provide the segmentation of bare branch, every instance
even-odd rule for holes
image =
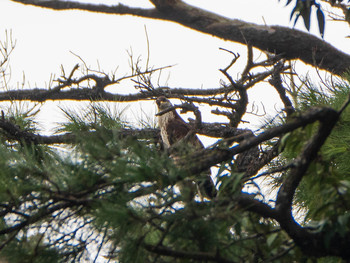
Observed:
[[[247,107],[248,103],[248,96],[247,92],[246,87],[240,84],[237,84],[232,78],[227,71],[234,63],[239,57],[233,53],[234,57],[234,58],[230,64],[225,68],[220,70],[226,77],[229,81],[233,89],[237,91],[239,96],[239,97],[235,104],[235,111],[233,114],[229,115],[230,123],[233,127],[237,127],[242,120],[242,117],[246,112]]]
[[[271,78],[268,82],[273,86],[274,86],[280,97],[280,98],[284,105],[284,109],[287,115],[288,116],[289,116],[294,113],[295,110],[291,101],[286,94],[286,89],[283,87],[280,73],[286,69],[283,65],[282,61],[281,61],[274,66],[274,71],[271,76]]]
[[[76,9],[109,14],[130,15],[140,16],[142,17],[172,21],[201,32],[216,36],[220,38],[244,44],[248,44],[261,50],[280,55],[287,59],[299,59],[304,62],[339,75],[343,74],[350,66],[350,55],[343,53],[324,41],[310,34],[294,29],[278,26],[262,26],[236,19],[230,19],[185,3],[179,0],[167,1],[162,2],[154,1],[156,8],[152,9],[133,8],[120,4],[115,6],[111,6],[99,4],[86,4],[78,2],[65,1],[59,0],[55,1],[21,0],[11,0],[19,3],[57,10],[69,10]]]

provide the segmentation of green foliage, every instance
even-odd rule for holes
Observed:
[[[319,32],[322,38],[323,38],[325,30],[325,21],[326,21],[324,13],[320,4],[322,0],[316,1],[318,0],[296,0],[295,5],[290,15],[290,20],[294,20],[294,27],[300,17],[303,19],[304,25],[307,30],[310,31],[311,20],[311,16],[313,8],[317,9],[316,10],[316,16],[318,24]],[[329,2],[333,5],[337,3],[345,3],[345,2],[349,3],[350,1],[346,0],[330,0],[332,1],[322,1],[324,2]],[[349,8],[346,14],[345,20],[348,20],[349,14],[350,14],[350,10]],[[286,5],[290,5],[295,1],[289,0],[287,0]]]
[[[36,235],[38,236],[33,236],[29,238],[23,237],[21,238],[17,238],[2,250],[2,254],[9,262],[38,263],[51,263],[60,262],[59,252],[53,248],[49,248],[41,242],[42,235]]]
[[[317,1],[313,0],[298,0],[295,2],[295,6],[292,11],[290,16],[290,20],[294,19],[294,27],[300,17],[302,17],[305,27],[309,32],[310,30],[312,8],[313,7],[317,8],[316,9],[316,16],[317,18],[319,31],[322,38],[323,38],[324,34],[325,26],[325,17],[322,9],[320,4]],[[292,0],[287,0],[286,6],[292,3]]]
[[[119,111],[116,109],[112,110],[109,106],[101,103],[90,103],[89,106],[78,113],[68,109],[61,109],[65,115],[69,122],[63,123],[62,122],[62,126],[57,129],[57,132],[64,132],[62,131],[71,132],[81,132],[94,130],[98,128],[113,129],[117,129],[128,126],[126,122],[121,120],[123,115],[123,111]]]
[[[240,210],[235,199],[241,192],[244,173],[237,173],[232,162],[223,164],[218,172],[219,199],[213,203],[198,198],[194,200],[181,193],[193,191],[193,180],[200,180],[175,164],[158,146],[152,139],[142,139],[122,134],[130,125],[122,120],[120,115],[94,103],[83,115],[65,110],[68,122],[63,124],[59,132],[70,132],[76,135],[76,142],[63,150],[42,145],[14,143],[0,145],[0,202],[3,214],[0,231],[8,231],[1,236],[0,244],[9,243],[0,252],[1,256],[13,262],[45,262],[73,262],[78,262],[86,256],[88,244],[93,243],[100,249],[99,254],[116,262],[194,262],[193,258],[184,256],[176,259],[168,255],[156,254],[153,250],[159,248],[196,255],[218,255],[236,262],[257,262],[261,261],[288,262],[307,259],[274,221],[265,219],[254,213]],[[296,204],[308,210],[305,223],[319,230],[329,230],[328,240],[342,234],[344,230],[350,230],[348,210],[350,182],[347,177],[349,170],[347,162],[350,156],[348,152],[350,113],[347,109],[318,157],[309,169],[308,174],[301,184],[296,199]],[[300,95],[298,103],[301,111],[316,105],[330,105],[340,108],[345,96],[350,90],[346,85],[324,93],[309,85]],[[283,162],[287,162],[297,156],[304,144],[316,132],[317,124],[312,124],[287,134],[282,140]],[[30,128],[33,123],[28,119],[23,117],[23,122]],[[14,230],[21,224],[25,224],[21,231]],[[257,199],[263,196],[251,194]]]
[[[0,251],[0,255],[12,262],[78,262],[86,256],[86,246],[92,242],[103,249],[100,253],[115,262],[153,262],[157,260],[163,262],[194,262],[186,257],[176,260],[172,257],[157,255],[149,251],[146,246],[161,246],[171,250],[182,251],[189,253],[207,253],[216,254],[234,261],[254,262],[258,259],[269,259],[278,256],[277,262],[287,262],[298,255],[298,250],[294,248],[288,236],[281,233],[272,221],[263,220],[258,215],[238,210],[232,198],[241,190],[241,175],[230,171],[231,165],[222,170],[221,182],[223,186],[221,192],[223,202],[228,202],[228,206],[212,202],[189,200],[178,194],[179,183],[194,179],[159,150],[154,141],[121,136],[122,129],[128,126],[120,117],[94,105],[88,114],[82,116],[66,111],[69,122],[63,125],[61,131],[70,131],[77,135],[76,143],[65,151],[36,145],[18,145],[11,147],[0,145],[0,205],[9,207],[1,223],[0,231],[5,230],[9,232],[1,237],[1,242],[10,244]],[[22,223],[28,225],[19,232],[10,230]],[[289,250],[288,259],[278,255]],[[192,187],[185,183],[181,187]]]
[[[317,158],[310,166],[307,173],[299,186],[295,201],[297,205],[305,208],[307,212],[305,219],[305,223],[319,230],[326,228],[329,229],[329,239],[336,235],[341,235],[350,228],[350,221],[348,216],[350,199],[350,181],[348,176],[350,171],[350,151],[349,147],[350,139],[350,110],[348,107],[343,113],[339,121],[328,138]],[[321,90],[311,85],[306,85],[306,87],[299,95],[299,103],[300,111],[315,106],[328,106],[339,110],[347,99],[350,92],[350,88],[346,83],[342,83],[326,90]],[[284,141],[284,151],[283,155],[286,159],[286,163],[296,157],[310,137],[316,132],[318,124],[316,123],[297,130],[287,135]]]

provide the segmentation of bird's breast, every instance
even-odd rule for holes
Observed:
[[[161,137],[165,148],[169,148],[171,145],[169,136],[167,128],[168,122],[175,118],[175,116],[173,112],[168,112],[158,117],[158,122],[160,130]]]

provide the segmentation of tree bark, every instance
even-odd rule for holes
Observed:
[[[248,44],[263,51],[278,54],[287,59],[298,59],[306,63],[325,70],[337,75],[342,75],[350,66],[350,55],[339,50],[323,40],[310,34],[301,31],[280,26],[265,26],[247,22],[236,19],[230,19],[185,3],[180,0],[172,0],[162,1],[154,0],[150,1],[156,6],[152,9],[133,8],[120,4],[115,6],[111,6],[98,4],[89,4],[76,2],[56,0],[57,1],[29,0],[10,0],[14,2],[57,10],[70,10],[74,9],[100,13],[126,15],[132,15],[154,19],[158,19],[175,22],[189,28],[226,40],[240,43],[245,45]]]

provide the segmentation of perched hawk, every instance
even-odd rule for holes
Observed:
[[[187,124],[178,114],[175,109],[158,115],[158,121],[162,142],[165,149],[169,149],[169,148],[183,139],[188,135],[191,130]],[[200,188],[204,189],[206,195],[211,198],[215,195],[214,192],[215,192],[213,183],[210,177],[210,171],[208,171],[208,178],[204,182],[200,184]],[[161,96],[156,99],[156,103],[158,107],[159,113],[165,111],[173,106],[171,102],[164,96]],[[193,150],[205,148],[200,141],[197,136],[193,134],[193,136],[190,136],[184,143],[191,146],[186,148],[192,148]]]

